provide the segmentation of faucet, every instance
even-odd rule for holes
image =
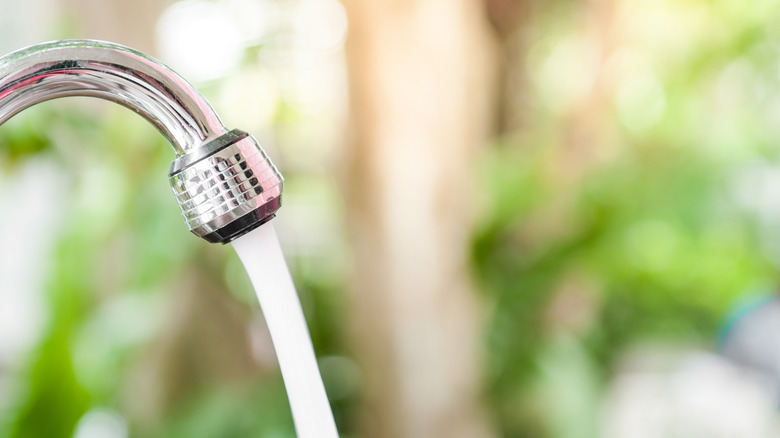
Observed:
[[[244,263],[258,267],[248,271],[267,321],[285,382],[296,428],[301,438],[338,438],[338,433],[320,375],[304,316],[272,227],[263,227],[242,239],[238,239],[273,218],[280,207],[283,178],[254,138],[241,130],[228,130],[202,95],[190,84],[159,61],[127,47],[105,42],[85,40],[65,40],[28,47],[0,58],[0,125],[24,109],[41,102],[66,96],[91,96],[115,102],[133,110],[152,123],[169,141],[176,155],[169,172],[169,180],[185,221],[191,232],[213,243],[231,243]],[[260,284],[266,282],[274,287],[274,293],[261,293]]]
[[[115,102],[136,112],[154,125],[170,143],[176,155],[169,172],[169,180],[183,217],[190,231],[212,243],[227,243],[249,232],[273,218],[280,207],[283,178],[254,138],[243,131],[227,129],[206,99],[189,83],[162,63],[138,51],[117,44],[90,40],[63,40],[27,47],[0,58],[0,125],[26,108],[51,99],[70,96],[89,96]]]

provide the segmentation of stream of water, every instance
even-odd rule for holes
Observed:
[[[317,364],[311,340],[298,297],[288,270],[274,229],[271,223],[267,223],[231,242],[248,273],[254,287],[272,338],[290,403],[298,438],[338,438],[338,434]]]

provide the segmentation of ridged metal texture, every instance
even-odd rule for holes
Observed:
[[[186,165],[180,170],[177,162],[173,163],[170,182],[185,221],[192,232],[201,237],[209,236],[242,217],[269,204],[276,206],[264,212],[263,216],[272,216],[278,208],[283,182],[281,175],[262,149],[252,137],[239,131],[231,131],[232,137],[239,137],[224,146],[216,141],[217,147],[206,145],[205,149],[215,149],[196,162]],[[190,153],[197,154],[199,150],[194,150]]]

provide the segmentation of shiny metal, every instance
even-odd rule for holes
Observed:
[[[283,180],[279,172],[253,138],[245,133],[236,130],[223,137],[231,139],[228,143],[213,142],[205,147],[206,157],[189,164],[180,164],[187,159],[187,154],[173,163],[170,178],[171,185],[187,225],[194,234],[213,242],[226,242],[238,236],[234,233],[246,233],[243,222],[249,222],[254,228],[269,220],[280,206],[280,202]],[[193,149],[192,154],[200,152]]]
[[[138,51],[112,43],[87,40],[64,40],[28,47],[0,58],[0,125],[16,114],[33,105],[52,99],[71,96],[90,96],[112,101],[131,109],[152,123],[172,145],[177,157],[171,168],[170,181],[186,222],[192,232],[211,241],[224,243],[254,228],[273,217],[280,204],[282,185],[282,177],[254,139],[241,131],[228,131],[206,99],[188,82],[160,62]]]
[[[213,109],[201,94],[185,80],[161,63],[142,53],[126,47],[106,42],[82,40],[65,40],[38,45],[19,50],[0,59],[0,124],[29,106],[52,99],[70,96],[91,96],[115,102],[135,111],[155,125],[170,142],[178,155],[183,154],[186,150],[226,133],[226,129]]]

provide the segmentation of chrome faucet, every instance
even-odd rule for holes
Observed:
[[[63,40],[24,48],[0,58],[0,125],[16,114],[33,105],[56,98],[71,96],[90,96],[112,101],[131,109],[152,123],[169,141],[176,154],[169,173],[170,183],[186,223],[192,232],[210,242],[226,243],[258,227],[274,217],[281,204],[282,176],[253,137],[243,131],[226,129],[212,107],[192,85],[160,62],[142,53],[121,45],[91,40]]]

